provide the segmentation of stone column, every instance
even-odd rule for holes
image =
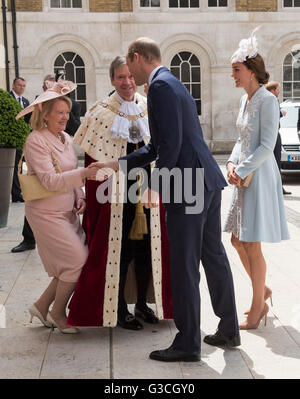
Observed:
[[[231,66],[220,63],[219,65],[216,65],[211,68],[212,86],[212,105],[213,103],[212,112],[212,131],[210,147],[213,152],[230,152],[237,138],[237,133],[235,125],[239,107],[239,100],[243,92],[235,88],[233,80],[230,76],[231,74]]]
[[[96,95],[95,101],[103,99],[107,97],[110,92],[114,89],[111,84],[109,76],[109,64],[108,64],[101,67],[97,68],[95,72],[96,76]]]
[[[167,12],[169,9],[169,0],[160,0],[160,8],[161,12]]]

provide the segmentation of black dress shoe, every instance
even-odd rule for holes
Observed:
[[[12,253],[17,253],[29,250],[31,250],[35,249],[36,245],[33,243],[29,243],[25,241],[22,241],[20,244],[13,248],[11,250]]]
[[[286,191],[283,187],[283,195],[289,195],[292,193],[287,191]]]
[[[151,358],[150,359],[167,362],[175,362],[179,361],[188,362],[196,362],[201,360],[200,357],[200,352],[194,352],[190,353],[175,349],[172,346],[168,348],[163,350],[158,350],[151,352],[149,356]]]
[[[125,329],[134,330],[139,330],[143,329],[143,325],[131,314],[129,313],[123,318],[118,318],[118,320],[117,324],[121,327]]]
[[[229,347],[235,347],[240,345],[241,344],[240,339],[240,335],[232,337],[231,338],[226,336],[219,330],[218,329],[216,333],[212,335],[208,335],[204,337],[204,342],[210,345],[217,346],[222,346],[226,345]]]
[[[14,197],[12,198],[12,202],[16,203],[17,202],[25,202],[22,196],[22,195],[17,196],[19,197]]]
[[[147,306],[143,307],[144,308],[139,307],[138,308],[136,304],[134,312],[136,317],[140,318],[147,323],[153,324],[157,324],[159,321],[157,317],[155,315],[152,309]]]

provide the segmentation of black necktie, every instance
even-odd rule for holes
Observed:
[[[19,96],[18,100],[22,108],[24,108],[23,105],[22,98],[20,97]]]

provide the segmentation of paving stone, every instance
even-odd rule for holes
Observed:
[[[0,328],[0,339],[1,343],[0,348],[0,379],[36,379],[40,378],[40,374],[48,344],[50,330],[44,327],[30,328],[31,327],[23,328],[14,327],[12,328]]]
[[[62,334],[56,329],[51,334],[44,361],[40,378],[67,379],[106,379],[110,378],[110,349],[109,328],[82,328],[80,333],[76,334]]]

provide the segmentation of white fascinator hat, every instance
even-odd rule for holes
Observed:
[[[258,45],[257,40],[254,34],[259,28],[260,30],[260,26],[258,26],[252,31],[251,36],[247,39],[242,39],[239,43],[239,47],[234,53],[231,57],[231,63],[243,62],[250,58],[253,58],[257,56],[258,52]]]

